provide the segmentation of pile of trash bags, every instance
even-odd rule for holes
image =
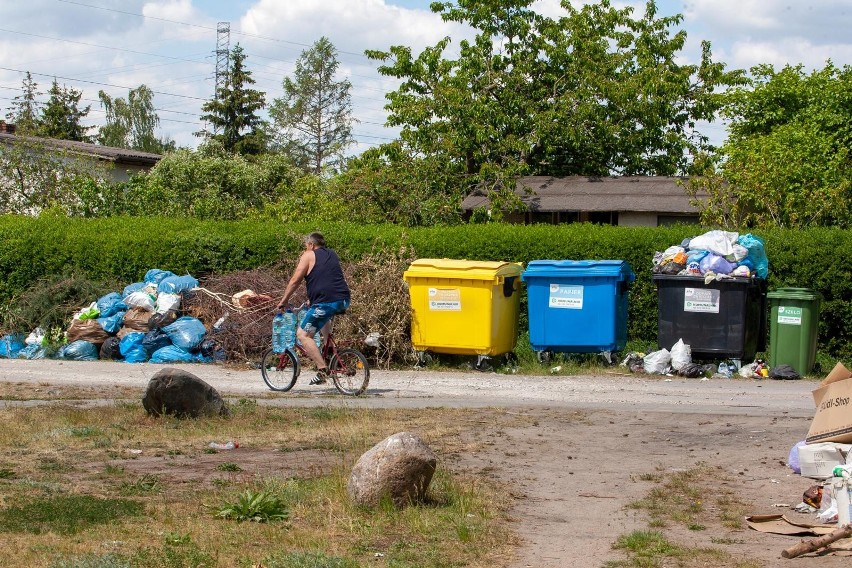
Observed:
[[[661,252],[656,252],[653,261],[653,270],[654,274],[705,276],[755,277],[762,279],[767,279],[769,265],[762,239],[751,234],[740,235],[736,232],[730,232],[719,230],[712,230],[698,236],[686,239],[679,245],[674,245]]]
[[[763,379],[767,378],[788,380],[801,378],[790,365],[779,365],[771,370],[763,359],[757,359],[751,363],[741,365],[733,361],[722,361],[717,364],[713,363],[699,364],[692,361],[691,346],[680,339],[669,349],[664,348],[647,354],[635,352],[629,353],[620,365],[634,373],[645,374],[674,375],[689,378],[696,378],[731,379],[736,374],[743,378]]]
[[[49,352],[50,340],[41,328],[34,330],[25,338],[14,334],[0,338],[0,357],[34,359],[49,357],[61,359],[91,361],[101,359],[118,360],[130,363],[146,362],[159,363],[190,362],[210,362],[224,360],[224,351],[211,339],[207,338],[207,331],[200,319],[181,314],[182,299],[200,284],[190,275],[179,276],[169,271],[151,268],[141,281],[130,284],[121,292],[111,292],[99,298],[86,307],[75,313],[65,334],[65,342],[56,352]]]

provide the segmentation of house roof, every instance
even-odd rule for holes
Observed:
[[[17,140],[26,139],[38,142],[50,147],[65,149],[73,153],[92,157],[98,159],[125,165],[153,166],[161,159],[163,155],[121,148],[97,145],[97,144],[49,138],[24,137],[0,131],[0,142],[10,144]]]
[[[518,179],[515,192],[528,207],[530,211],[547,212],[570,211],[586,211],[649,212],[679,214],[697,214],[697,208],[690,204],[690,198],[678,183],[687,179],[679,177],[649,176],[597,177],[574,176],[558,178],[542,176],[531,176]],[[462,209],[468,211],[481,207],[488,207],[490,203],[484,191],[476,190],[462,201]]]

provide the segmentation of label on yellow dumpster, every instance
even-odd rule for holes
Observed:
[[[574,309],[583,309],[584,286],[580,285],[564,285],[551,283],[549,288],[550,292],[549,297],[549,307],[553,308]]]
[[[436,311],[461,311],[460,290],[457,288],[430,288],[428,290],[429,301],[429,310]]]

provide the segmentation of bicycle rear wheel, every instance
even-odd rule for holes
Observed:
[[[354,349],[339,349],[329,362],[330,373],[336,388],[344,395],[356,396],[362,394],[369,385],[369,367],[365,355]]]
[[[279,353],[269,350],[264,354],[261,364],[261,373],[264,381],[271,390],[284,392],[290,390],[295,384],[300,371],[300,364],[298,358],[293,352],[289,350]]]

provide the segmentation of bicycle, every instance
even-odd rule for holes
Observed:
[[[329,374],[337,390],[344,395],[355,396],[362,394],[368,386],[370,371],[366,357],[359,350],[352,348],[339,348],[333,336],[333,320],[321,349],[322,356],[328,362]],[[271,349],[264,354],[261,363],[261,373],[264,381],[271,390],[285,392],[293,388],[301,371],[300,357],[308,357],[304,347],[297,342],[291,347],[279,353]]]

